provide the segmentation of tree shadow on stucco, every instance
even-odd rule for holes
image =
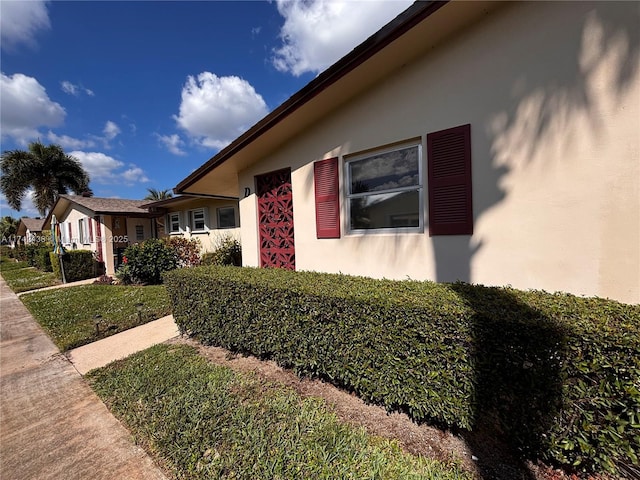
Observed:
[[[551,29],[562,42],[554,49],[545,49],[532,43],[532,52],[507,53],[522,45],[505,45],[506,57],[514,61],[510,68],[519,74],[511,77],[480,73],[474,80],[474,89],[509,93],[486,116],[485,124],[472,123],[473,161],[474,226],[490,210],[504,202],[511,194],[507,180],[513,169],[544,161],[550,166],[563,161],[563,148],[574,140],[578,130],[585,124],[575,119],[587,119],[588,134],[596,136],[606,133],[599,110],[602,104],[596,84],[602,80],[605,70],[610,99],[621,99],[638,78],[640,50],[639,8],[633,2],[615,4],[615,9],[606,3],[568,3],[559,6],[582,20]],[[476,406],[473,432],[463,433],[484,479],[532,479],[523,458],[536,458],[544,448],[545,436],[560,406],[562,385],[558,363],[565,355],[563,348],[565,336],[561,328],[524,303],[511,290],[479,287],[471,288],[465,283],[455,283],[451,286],[475,312],[471,321],[475,375]],[[473,270],[474,260],[483,249],[492,247],[491,238],[483,233],[472,236],[452,236],[432,237],[437,282],[478,282]],[[500,72],[501,63],[496,53],[503,47],[488,45],[486,58],[478,58],[478,68]],[[566,132],[557,158],[541,158],[537,149],[556,138],[559,131]],[[519,6],[509,6],[496,12],[494,22],[502,22],[501,14]],[[559,21],[567,16],[566,12],[555,20],[540,18],[541,23]],[[555,68],[541,68],[546,57]],[[500,225],[506,234],[517,226]],[[542,15],[532,6],[528,6],[533,17]],[[508,252],[503,252],[503,262],[509,262]],[[552,35],[541,27],[540,36]],[[569,61],[558,62],[558,54]],[[511,454],[495,454],[501,449]],[[471,28],[467,41],[474,36]],[[516,432],[510,436],[507,429]]]

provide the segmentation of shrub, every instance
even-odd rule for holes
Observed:
[[[638,464],[640,416],[640,307],[594,298],[458,284],[378,280],[338,275],[266,269],[204,267],[166,273],[165,281],[173,306],[174,317],[180,328],[204,342],[273,360],[302,374],[315,375],[352,390],[367,401],[405,411],[416,420],[501,436],[528,458],[539,458],[579,470],[614,470],[618,464]]]
[[[11,258],[14,258],[19,261],[27,261],[26,248],[27,247],[23,244],[19,244],[15,246],[15,248],[11,250],[10,255]]]
[[[49,256],[49,252],[51,252],[53,247],[49,242],[34,242],[26,245],[25,250],[26,259],[29,265],[30,266],[35,267],[43,271],[51,272],[52,268]]]
[[[95,261],[93,252],[86,250],[68,250],[62,257],[64,269],[64,279],[68,282],[72,282],[97,277],[104,274],[104,263]],[[50,251],[49,254],[52,270],[59,279],[63,278],[60,266],[60,260],[59,256]]]
[[[167,243],[159,239],[149,239],[142,243],[129,246],[124,252],[125,266],[117,271],[116,275],[123,283],[162,284],[162,273],[177,268],[177,260],[174,252]]]
[[[202,265],[218,265],[222,266],[226,265],[241,266],[242,264],[241,245],[239,241],[230,235],[218,237],[215,243],[215,250],[204,255],[202,259]]]
[[[199,266],[201,263],[201,245],[199,239],[188,239],[181,237],[170,237],[167,241],[168,245],[173,252],[176,258],[178,268]]]

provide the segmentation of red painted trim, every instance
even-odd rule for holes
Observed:
[[[87,217],[88,226],[89,236],[89,242],[92,243],[94,241],[92,221],[91,217]]]
[[[100,216],[97,215],[93,217],[96,222],[96,246],[97,260],[100,262],[104,261],[103,258],[102,240],[101,229]]]
[[[468,124],[428,134],[427,139],[428,169],[429,235],[471,235],[473,231],[473,213],[472,190],[471,161],[471,138],[470,125]]]
[[[334,238],[340,238],[340,218],[338,157],[319,161],[314,163],[314,183],[315,195],[316,225],[317,239]]]

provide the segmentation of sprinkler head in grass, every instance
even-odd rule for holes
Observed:
[[[135,306],[137,311],[138,321],[139,324],[142,323],[142,311],[144,304],[142,303],[136,303]]]
[[[99,328],[102,321],[102,317],[100,314],[96,314],[94,317],[94,323],[96,331],[96,335],[98,335],[100,334],[100,330]]]

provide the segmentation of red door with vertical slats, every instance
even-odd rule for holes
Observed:
[[[291,177],[291,169],[284,169],[255,177],[258,202],[258,212],[260,251],[260,267],[271,267],[295,270],[294,228]]]

